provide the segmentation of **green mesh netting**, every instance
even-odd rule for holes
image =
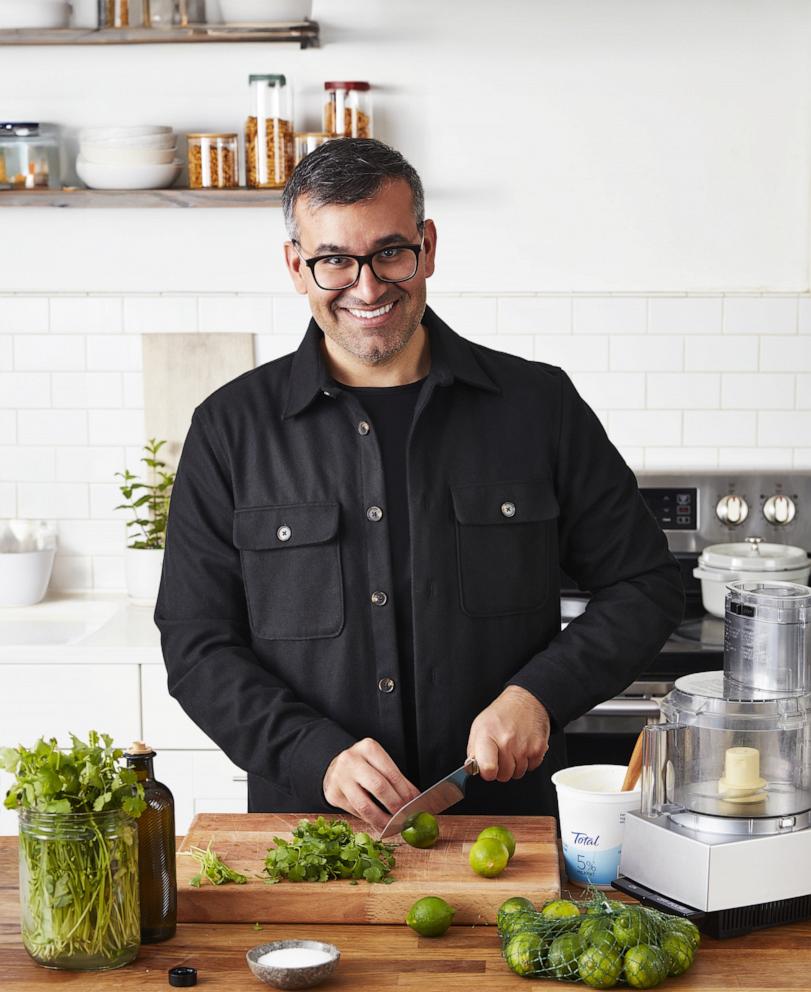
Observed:
[[[698,929],[689,921],[640,906],[609,901],[596,890],[588,899],[581,901],[561,899],[546,904],[538,911],[529,908],[525,900],[509,900],[498,914],[498,927],[504,959],[514,972],[522,976],[581,983],[593,988],[604,989],[622,984],[641,989],[653,988],[667,977],[681,975],[692,963],[700,941]]]

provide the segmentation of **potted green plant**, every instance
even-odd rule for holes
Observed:
[[[176,473],[167,469],[167,465],[158,454],[167,441],[151,438],[144,447],[145,456],[140,459],[146,467],[146,479],[142,480],[127,469],[114,475],[122,480],[118,486],[126,501],[115,508],[132,511],[134,517],[127,521],[128,539],[125,551],[125,577],[128,594],[133,600],[151,603],[156,599],[161,574],[170,496]]]

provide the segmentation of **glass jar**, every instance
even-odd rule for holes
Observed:
[[[323,110],[323,130],[334,136],[362,138],[373,138],[371,90],[370,84],[365,81],[331,81],[324,84],[327,97]]]
[[[188,186],[193,189],[208,189],[212,188],[229,189],[238,187],[238,138],[236,133],[188,133],[186,137],[188,142]]]
[[[124,28],[142,26],[149,23],[147,0],[104,0],[99,8],[103,23],[99,26],[114,28]]]
[[[58,130],[55,126],[33,122],[0,122],[0,188],[24,189],[61,188]]]
[[[305,156],[331,139],[332,136],[325,132],[295,132],[295,164],[297,165]]]
[[[278,189],[284,186],[294,167],[294,134],[292,126],[292,102],[285,75],[249,75],[250,97],[250,110],[245,129],[246,184],[251,187]]]
[[[44,813],[21,808],[19,815],[19,838],[21,929],[23,943],[31,958],[45,967],[80,971],[118,968],[131,962],[138,953],[140,934],[137,822],[119,810],[99,813]]]

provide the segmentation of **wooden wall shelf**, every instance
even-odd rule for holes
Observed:
[[[0,207],[112,208],[258,208],[279,207],[281,203],[281,190],[240,189],[230,190],[193,190],[182,188],[174,188],[154,190],[97,190],[68,188],[63,190],[0,190]]]
[[[84,28],[0,30],[0,45],[86,45],[200,43],[227,42],[279,42],[298,43],[302,49],[319,46],[319,24],[313,21],[296,23],[280,23],[269,25],[235,25],[197,24],[169,29],[147,28],[142,27],[91,29]]]

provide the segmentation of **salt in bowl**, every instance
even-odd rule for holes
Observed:
[[[340,959],[340,952],[334,945],[318,941],[308,940],[277,940],[252,947],[246,954],[247,963],[254,976],[266,983],[280,989],[302,989],[314,987],[331,975],[335,970]],[[314,951],[329,955],[329,959],[319,964],[292,966],[259,963],[261,958],[272,951],[295,949],[306,951]]]

